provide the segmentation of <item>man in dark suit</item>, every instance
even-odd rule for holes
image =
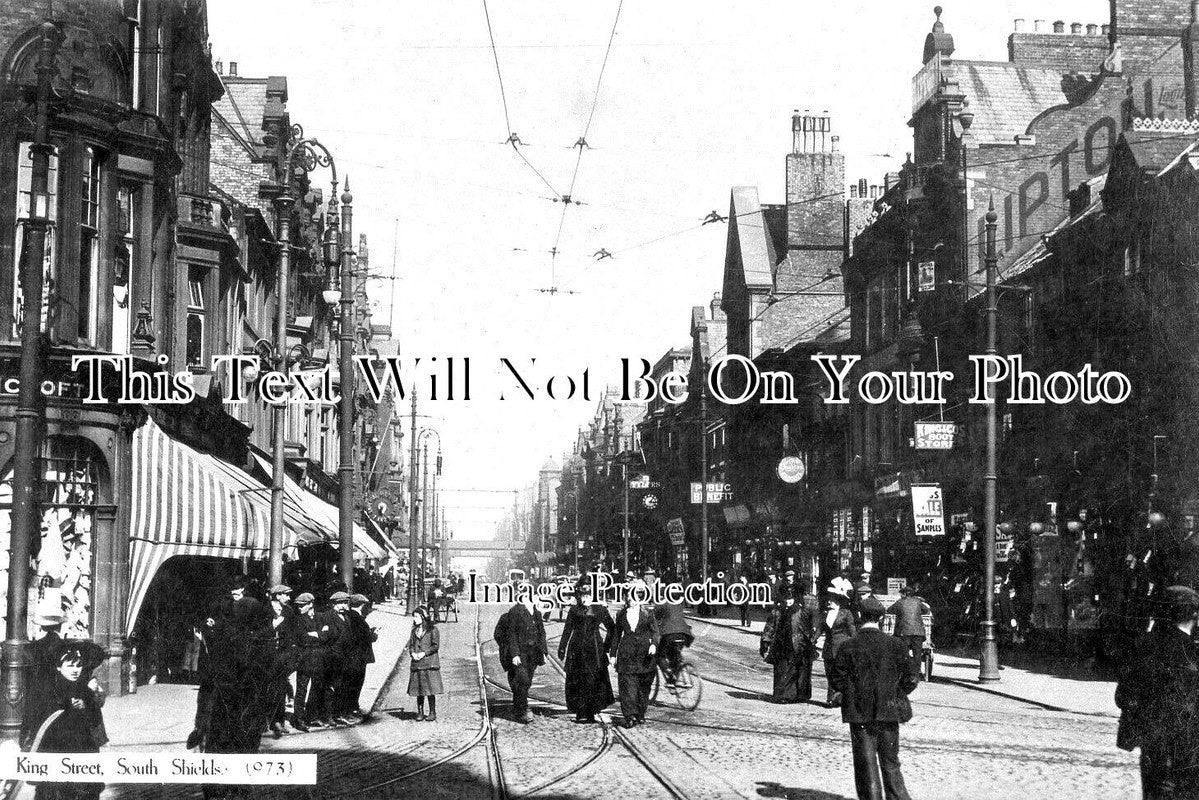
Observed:
[[[1126,750],[1141,747],[1140,768],[1144,799],[1149,800],[1172,798],[1195,798],[1199,793],[1199,655],[1192,637],[1199,617],[1199,593],[1185,585],[1166,588],[1168,619],[1139,641],[1135,658],[1125,666],[1116,690],[1116,703],[1122,712],[1117,737],[1117,745]]]
[[[626,607],[619,611],[607,647],[610,658],[616,665],[620,704],[627,728],[643,723],[656,670],[655,654],[661,637],[658,622],[651,610],[643,605],[644,597],[648,595],[648,589],[643,581],[636,580],[630,585]]]
[[[273,652],[271,682],[266,701],[270,716],[270,728],[276,739],[284,733],[284,724],[286,720],[286,701],[290,688],[290,674],[296,670],[296,650],[293,628],[296,613],[289,603],[291,588],[284,584],[278,584],[270,588],[271,621]]]
[[[923,644],[927,635],[924,624],[923,615],[931,611],[927,602],[916,594],[912,588],[906,585],[900,588],[901,599],[894,603],[887,611],[895,617],[895,624],[893,635],[904,642],[916,667],[918,676],[923,655]]]
[[[516,721],[527,724],[533,719],[528,707],[528,694],[536,668],[544,664],[547,647],[544,623],[534,604],[531,586],[521,590],[518,595],[523,601],[515,604],[500,617],[494,632],[494,638],[499,648],[501,663],[507,673],[509,684],[513,694],[513,716]]]
[[[292,721],[293,728],[306,733],[310,727],[327,727],[321,720],[328,714],[326,703],[327,688],[325,683],[327,643],[330,637],[330,627],[324,615],[315,613],[314,596],[306,591],[296,598],[297,613],[293,621],[294,642],[298,650],[296,688]]]
[[[899,750],[899,724],[911,719],[911,707],[907,696],[918,685],[918,672],[903,642],[882,632],[878,625],[886,612],[878,598],[867,596],[860,601],[861,624],[853,638],[841,645],[833,662],[829,680],[832,687],[843,695],[842,718],[850,727],[857,794],[860,800],[882,800],[884,793],[887,800],[910,800],[900,771]]]

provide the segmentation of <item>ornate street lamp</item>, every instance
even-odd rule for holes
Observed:
[[[291,218],[296,199],[293,193],[293,178],[315,170],[319,166],[331,169],[331,198],[335,198],[338,184],[336,167],[330,152],[314,138],[305,138],[302,127],[297,124],[291,127],[292,144],[287,151],[282,169],[283,183],[280,195],[276,200],[278,235],[280,251],[277,281],[277,307],[275,341],[272,354],[275,369],[286,372],[288,366],[284,351],[287,340],[288,312],[287,292],[291,259]],[[272,454],[271,523],[269,545],[269,580],[272,585],[283,582],[282,550],[283,546],[284,489],[286,423],[287,403],[275,405],[273,412]],[[344,550],[348,545],[352,548],[352,529],[349,539],[341,529],[340,547]],[[350,424],[347,418],[342,418],[343,427]],[[352,549],[350,554],[352,575]]]

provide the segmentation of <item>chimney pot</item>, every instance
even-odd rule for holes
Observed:
[[[1046,21],[1042,19],[1038,19],[1034,21],[1034,32],[1043,32],[1043,27]]]
[[[1025,24],[1025,20],[1021,18],[1014,19],[1014,28],[1015,32],[1019,33],[1024,32]]]
[[[233,77],[237,77],[238,62],[234,61],[229,61],[229,76]]]
[[[214,65],[215,71],[218,75],[223,75],[223,63],[221,60],[217,60]]]
[[[1101,33],[1105,36],[1110,36],[1111,28],[1110,24],[1101,24]]]
[[[1086,26],[1086,31],[1088,36],[1094,36],[1098,34],[1099,26],[1093,23]]]
[[[858,182],[858,189],[859,197],[864,198],[868,196],[868,192],[867,179],[861,177]]]
[[[1077,22],[1071,23],[1071,31],[1072,35],[1081,35],[1083,30],[1083,25]]]
[[[831,148],[833,153],[837,153],[839,150],[839,142],[840,138],[839,135],[832,135],[831,138]]]
[[[858,186],[851,184],[850,189],[850,199],[854,199],[858,197]]]
[[[1053,23],[1053,33],[1061,34],[1065,32],[1065,25],[1064,21],[1060,20]]]

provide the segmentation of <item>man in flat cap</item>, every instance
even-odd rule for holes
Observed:
[[[329,598],[330,608],[326,615],[330,629],[330,635],[327,644],[329,657],[326,663],[326,673],[325,678],[329,700],[329,712],[326,719],[338,725],[348,725],[354,722],[348,716],[349,708],[347,701],[349,686],[344,668],[351,656],[352,644],[350,631],[349,610],[350,594],[345,591],[335,591]]]
[[[326,704],[327,688],[325,682],[327,644],[330,637],[330,627],[324,614],[317,614],[315,610],[315,598],[311,593],[305,592],[295,598],[296,615],[293,621],[293,637],[297,649],[296,664],[297,678],[293,713],[291,724],[297,731],[306,732],[312,727],[327,727],[321,720],[329,713]]]
[[[859,800],[873,800],[885,796],[889,800],[910,800],[900,769],[899,750],[899,724],[910,720],[913,713],[907,696],[918,686],[918,670],[902,641],[881,631],[879,624],[886,612],[877,597],[866,596],[859,603],[860,626],[854,636],[838,649],[829,676],[830,686],[843,695],[842,718],[850,727],[856,790]]]
[[[290,676],[296,669],[296,648],[294,632],[295,609],[290,605],[291,588],[284,584],[277,584],[269,589],[270,598],[273,654],[271,682],[265,702],[269,710],[270,729],[275,738],[279,738],[285,730],[287,696],[291,690]]]
[[[1136,654],[1123,670],[1116,692],[1116,702],[1122,712],[1117,735],[1117,745],[1126,750],[1141,748],[1140,762],[1143,796],[1146,800],[1199,797],[1199,655],[1192,637],[1199,614],[1199,593],[1187,586],[1170,586],[1165,590],[1166,620],[1157,620],[1153,630],[1138,643]]]

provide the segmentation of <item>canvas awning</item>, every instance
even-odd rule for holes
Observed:
[[[182,555],[260,559],[268,556],[270,525],[269,489],[243,469],[172,439],[151,418],[133,434],[132,500],[130,534],[130,589],[126,623],[131,631],[152,580],[166,559]],[[284,525],[284,551],[294,556],[297,546],[321,540],[324,535],[315,527]]]

